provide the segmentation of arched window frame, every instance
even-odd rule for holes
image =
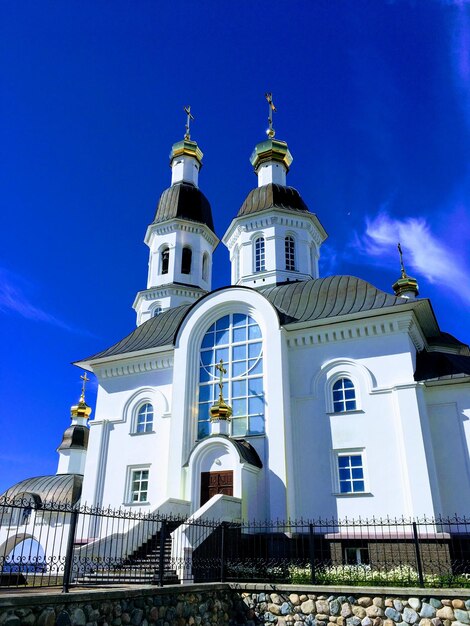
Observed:
[[[326,380],[326,405],[327,413],[332,414],[339,415],[357,412],[362,412],[362,395],[364,391],[360,382],[354,372],[341,370],[336,372]],[[354,409],[339,410],[335,409],[334,396],[334,387],[341,379],[346,379],[352,382],[355,395],[355,403],[356,405]]]
[[[263,235],[259,234],[253,238],[253,263],[254,273],[266,271],[266,258],[265,239]]]
[[[135,407],[133,413],[133,434],[138,435],[154,433],[155,411],[153,403],[149,400],[145,400],[138,403]],[[151,419],[147,418],[151,413]],[[149,406],[151,410],[145,408]],[[142,416],[144,419],[140,419]]]
[[[335,381],[331,384],[331,388],[333,413],[347,413],[353,411],[357,411],[357,389],[351,377],[345,375],[336,377]]]
[[[170,254],[170,250],[168,245],[164,245],[161,249],[159,253],[159,261],[160,265],[159,270],[160,275],[169,274]]]
[[[192,250],[190,246],[183,246],[181,254],[181,274],[187,275],[191,274],[192,264]]]
[[[201,274],[202,276],[202,280],[206,281],[208,280],[209,272],[208,273],[209,267],[209,254],[206,252],[204,252],[202,258],[202,270]]]
[[[119,421],[128,423],[129,433],[132,436],[141,434],[136,432],[136,425],[138,412],[141,406],[147,403],[151,404],[153,408],[153,420],[154,428],[158,428],[158,424],[161,419],[170,417],[170,406],[167,397],[159,389],[147,387],[142,387],[134,392],[126,401],[122,409],[121,420]]]
[[[233,282],[235,283],[239,280],[240,274],[240,250],[238,246],[236,246],[233,253]]]
[[[152,318],[155,317],[156,317],[162,313],[163,311],[163,309],[160,302],[156,302],[152,307],[150,310],[150,314]]]
[[[228,360],[224,359],[224,365],[228,370],[224,377],[224,400],[232,406],[233,412],[231,420],[232,436],[237,437],[265,435],[265,398],[263,333],[258,323],[249,313],[234,313],[223,314],[207,327],[201,339],[199,350],[199,372],[206,370],[206,377],[198,380],[198,400],[197,423],[201,428],[196,436],[200,441],[210,434],[210,426],[208,432],[203,432],[208,424],[208,411],[217,398],[217,390],[218,374],[210,373],[222,354],[227,353]],[[204,355],[213,350],[212,359],[205,365]],[[246,430],[241,429],[244,418],[246,422]],[[229,321],[226,329],[223,322],[228,317]],[[207,397],[201,395],[203,389],[207,391]],[[213,333],[214,343],[209,342]],[[246,324],[242,323],[241,318],[245,318]],[[242,369],[245,362],[248,369]]]
[[[297,266],[296,259],[296,246],[295,237],[291,234],[287,234],[284,239],[284,247],[285,269],[288,271],[296,271]]]

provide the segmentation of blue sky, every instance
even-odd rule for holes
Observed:
[[[255,144],[265,137],[267,110],[264,91],[272,91],[278,111],[274,119],[278,138],[286,140],[295,159],[287,182],[299,190],[310,209],[316,212],[330,236],[322,248],[321,273],[358,275],[389,292],[400,271],[395,244],[401,240],[408,272],[419,280],[421,296],[430,298],[442,329],[469,343],[470,259],[470,6],[466,1],[406,0],[210,1],[180,2],[88,0],[59,2],[3,0],[0,4],[0,131],[2,243],[0,254],[1,371],[0,388],[3,409],[0,454],[0,492],[24,477],[56,472],[58,445],[80,391],[79,371],[69,363],[107,347],[133,330],[136,318],[131,306],[136,292],[146,286],[148,251],[142,240],[161,192],[170,184],[168,153],[184,132],[184,105],[191,104],[196,119],[191,133],[205,154],[199,185],[212,203],[216,231],[220,238],[256,180],[248,159]],[[214,288],[230,283],[228,255],[221,244],[214,257]],[[86,398],[94,406],[94,381]]]

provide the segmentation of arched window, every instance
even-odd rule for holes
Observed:
[[[238,280],[240,275],[240,252],[238,247],[237,246],[234,250],[232,262],[233,264],[233,281],[235,284]]]
[[[188,247],[183,247],[182,252],[181,273],[184,274],[190,274],[191,272],[192,250]]]
[[[222,358],[225,368],[223,393],[224,399],[233,409],[231,422],[232,436],[244,436],[264,433],[263,355],[261,329],[252,317],[242,314],[230,314],[221,318],[211,326],[203,338],[200,355],[198,433],[198,439],[208,436],[210,431],[210,408],[218,398],[219,390],[219,373],[215,368]]]
[[[150,403],[146,403],[139,408],[137,415],[135,433],[143,433],[152,432],[153,428],[153,418],[154,414],[152,405]]]
[[[334,412],[344,412],[352,410],[356,410],[356,394],[353,382],[348,378],[341,378],[335,382],[332,389],[333,393],[333,408]]]
[[[209,256],[207,252],[204,252],[202,259],[202,277],[203,281],[208,279],[208,274]]]
[[[170,248],[166,247],[161,251],[161,274],[167,274],[169,270],[169,249]]]
[[[286,270],[295,271],[295,242],[293,236],[286,236],[285,239],[285,266]]]
[[[152,313],[152,317],[156,317],[160,314],[162,313],[162,307],[158,305],[153,309]]]
[[[255,272],[265,271],[266,267],[265,266],[265,242],[263,237],[256,238],[254,243],[255,247]]]

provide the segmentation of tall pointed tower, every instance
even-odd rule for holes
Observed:
[[[203,155],[197,143],[190,138],[190,123],[193,117],[188,106],[185,110],[187,114],[186,133],[183,140],[174,144],[170,154],[170,166],[172,171],[171,186],[163,192],[159,200],[154,220],[147,228],[145,242],[150,250],[147,289],[138,292],[132,308],[136,309],[138,325],[169,308],[192,302],[211,290],[212,254],[219,241],[214,232],[211,208],[207,199],[198,187],[198,178]]]
[[[269,106],[269,118],[268,139],[256,145],[250,159],[258,179],[258,186],[249,193],[238,213],[223,237],[223,241],[230,251],[232,274],[232,284],[261,288],[291,281],[300,281],[318,277],[319,248],[327,235],[315,214],[310,212],[297,190],[286,185],[286,177],[293,159],[286,142],[275,139],[275,133],[272,120],[272,114],[275,109],[271,94],[266,94]]]

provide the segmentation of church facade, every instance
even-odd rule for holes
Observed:
[[[145,239],[150,252],[147,288],[135,297],[138,329],[112,347],[76,364],[96,375],[99,385],[95,419],[90,422],[90,439],[85,464],[82,500],[97,506],[126,507],[152,512],[178,506],[194,515],[210,515],[210,497],[221,493],[239,499],[243,519],[398,516],[449,514],[461,510],[470,499],[470,359],[468,347],[440,331],[429,300],[417,298],[417,283],[403,271],[392,296],[353,276],[318,276],[320,246],[327,236],[317,216],[309,211],[298,191],[288,186],[286,179],[292,160],[287,144],[274,138],[272,130],[268,139],[256,146],[251,158],[258,180],[222,238],[230,254],[232,270],[231,286],[211,292],[212,254],[217,244],[209,202],[198,187],[203,153],[189,135],[171,151],[172,185],[163,193]],[[229,413],[218,410],[219,399],[229,408]]]
[[[198,186],[203,153],[189,135],[173,146],[170,157],[172,184],[163,192],[144,240],[150,249],[147,285],[134,299],[138,327],[114,345],[75,364],[96,376],[99,385],[94,420],[82,396],[58,450],[60,459],[54,488],[73,477],[74,498],[95,507],[123,508],[144,513],[181,514],[218,519],[278,519],[445,515],[463,511],[470,498],[470,348],[440,329],[429,300],[418,298],[417,284],[403,269],[391,295],[354,276],[319,276],[318,261],[326,233],[317,216],[309,210],[298,191],[286,184],[292,157],[286,143],[275,138],[271,127],[267,139],[256,146],[251,158],[258,179],[222,239],[231,259],[231,285],[211,292],[212,255],[219,241],[214,228],[210,204]],[[3,494],[9,496],[38,492],[38,478],[23,481]],[[45,487],[40,497],[49,497]]]

